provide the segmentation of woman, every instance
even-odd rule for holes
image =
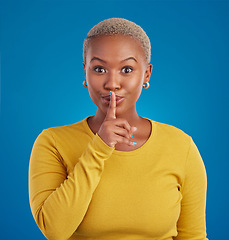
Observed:
[[[206,201],[206,174],[204,164],[197,148],[191,137],[176,127],[151,120],[137,115],[136,104],[143,88],[148,88],[152,67],[150,63],[150,41],[143,29],[134,23],[120,18],[111,18],[101,22],[90,30],[84,42],[83,52],[85,77],[84,86],[88,88],[89,94],[92,100],[97,106],[96,114],[74,124],[60,127],[55,127],[43,130],[35,141],[31,155],[29,174],[29,189],[31,209],[37,224],[45,236],[49,239],[86,239],[96,239],[100,240],[119,239],[141,240],[148,239],[167,240],[206,239],[205,209]]]

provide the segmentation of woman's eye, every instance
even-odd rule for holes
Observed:
[[[127,66],[127,67],[122,68],[121,72],[124,73],[131,73],[133,70],[133,68]]]
[[[105,73],[106,71],[103,67],[99,66],[98,66],[94,68],[94,71],[100,73]]]

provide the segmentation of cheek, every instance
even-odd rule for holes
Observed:
[[[101,104],[100,93],[101,95],[101,89],[103,89],[103,83],[102,79],[92,74],[88,73],[87,75],[88,91],[89,95],[91,99],[97,107],[98,106]]]
[[[128,80],[126,83],[126,89],[128,89],[130,93],[134,93],[139,94],[141,93],[144,77],[144,75],[139,73],[139,74],[134,75],[134,76],[129,79]]]
[[[96,103],[98,96],[98,92],[97,94],[98,90],[98,87],[97,86],[93,86],[95,85],[94,82],[90,82],[92,83],[88,83],[88,92],[90,97],[94,103]]]
[[[135,102],[139,99],[139,98],[141,94],[143,87],[144,75],[145,74],[139,73],[137,77],[136,75],[135,81],[130,81],[130,84],[129,85],[131,90],[130,95],[131,93],[131,97],[134,103]]]
[[[89,73],[88,72],[87,76],[88,90],[92,92],[95,92],[99,90],[99,88],[100,90],[102,86],[102,82],[101,79],[93,74]]]

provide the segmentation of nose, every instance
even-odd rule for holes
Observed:
[[[109,72],[109,74],[107,74],[105,83],[104,84],[104,88],[107,90],[112,91],[119,90],[121,87],[120,78],[117,73],[113,72]]]

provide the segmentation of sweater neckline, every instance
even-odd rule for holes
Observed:
[[[129,151],[125,151],[115,150],[114,148],[112,155],[123,155],[121,156],[128,155],[134,155],[145,150],[150,143],[153,139],[154,134],[155,130],[155,121],[152,120],[148,118],[142,117],[150,121],[151,125],[151,132],[149,137],[145,143],[143,145],[136,149]],[[95,135],[90,128],[87,121],[88,118],[92,116],[87,116],[83,121],[84,126],[87,130],[87,131],[92,138],[95,136]]]

